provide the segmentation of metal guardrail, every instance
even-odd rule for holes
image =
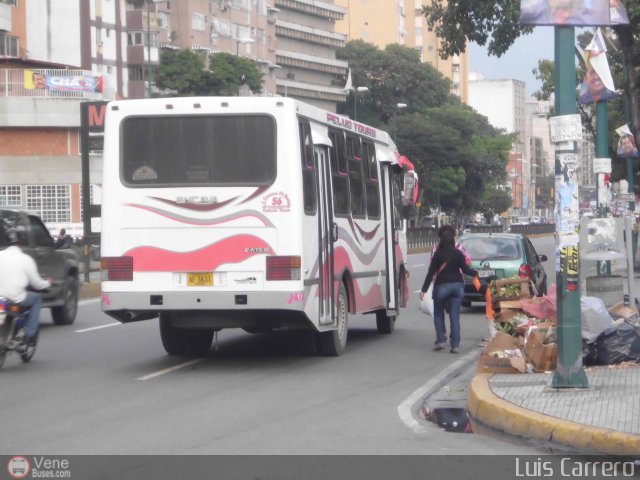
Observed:
[[[552,233],[556,231],[556,223],[549,223],[547,224],[538,224],[516,225],[512,225],[509,231],[513,233],[522,233],[527,235],[538,234],[543,234]]]
[[[526,235],[545,234],[550,234],[556,231],[556,224],[531,224],[527,225],[513,225],[506,231],[501,225],[474,225],[469,228],[469,233],[499,233],[505,231],[513,233],[522,233]],[[407,238],[408,248],[414,249],[417,248],[430,247],[434,245],[438,242],[437,227],[414,227],[407,229]]]
[[[414,227],[407,229],[407,240],[408,248],[414,248],[429,247],[438,242],[437,228],[433,227]]]

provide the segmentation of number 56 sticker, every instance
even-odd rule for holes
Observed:
[[[289,198],[287,194],[283,192],[275,192],[263,197],[262,204],[262,208],[263,212],[286,212],[290,211],[290,202]]]

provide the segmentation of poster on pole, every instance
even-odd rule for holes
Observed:
[[[621,0],[521,0],[519,22],[524,25],[579,26],[604,26],[629,24],[629,17]]]
[[[583,132],[580,115],[578,114],[570,114],[551,117],[549,122],[550,134],[550,139],[552,143],[556,143],[572,141],[580,141],[583,137]]]
[[[593,158],[593,174],[610,174],[612,171],[611,158]]]

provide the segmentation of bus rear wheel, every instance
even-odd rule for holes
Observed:
[[[213,329],[183,329],[172,326],[172,318],[174,314],[170,312],[160,312],[160,333],[163,346],[166,352],[170,355],[180,355],[205,356],[210,349],[214,333]]]
[[[337,316],[336,321],[336,329],[326,332],[321,332],[317,333],[317,344],[320,355],[327,356],[338,356],[342,354],[346,347],[348,332],[348,299],[345,286],[341,283],[336,306],[336,312]]]

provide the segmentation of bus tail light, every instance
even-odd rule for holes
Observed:
[[[268,256],[266,259],[266,281],[289,280],[301,280],[301,256]]]
[[[530,278],[532,273],[531,267],[527,264],[522,264],[519,269],[519,277],[524,278]]]
[[[102,281],[133,281],[133,258],[129,256],[124,256],[122,257],[103,257],[101,260],[101,277]]]

